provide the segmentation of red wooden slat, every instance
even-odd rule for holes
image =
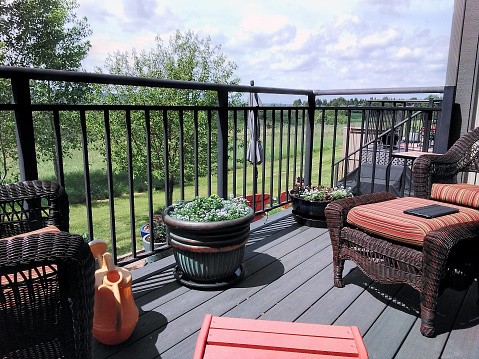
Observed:
[[[204,358],[212,359],[216,358],[220,359],[246,359],[244,358],[253,359],[328,359],[339,359],[352,358],[350,357],[303,353],[282,352],[274,350],[267,350],[248,348],[230,347],[226,347],[211,345],[207,345]]]
[[[208,345],[219,345],[239,347],[260,348],[283,351],[308,353],[323,354],[331,354],[335,355],[342,354],[346,354],[354,357],[358,352],[354,339],[346,339],[317,336],[309,336],[285,334],[265,333],[254,331],[253,332],[244,330],[239,331],[235,330],[214,329],[210,328],[207,341]]]
[[[279,321],[256,320],[237,318],[219,317],[213,316],[211,324],[211,328],[233,330],[243,330],[263,332],[280,333],[329,337],[336,338],[353,339],[351,327],[345,326],[336,326],[316,324],[283,322]]]
[[[212,318],[212,314],[207,314],[205,317],[198,337],[193,359],[202,359],[204,356],[205,349],[207,344],[207,339],[210,326]]]
[[[358,351],[359,357],[361,359],[368,359],[368,354],[361,335],[358,327],[356,326],[352,326],[351,329],[352,329]]]

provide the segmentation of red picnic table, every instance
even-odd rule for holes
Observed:
[[[293,357],[297,359],[317,359],[322,358],[326,359],[355,358],[367,359],[368,355],[358,328],[354,326],[343,326],[297,323],[222,317],[218,317],[207,314],[199,334],[194,355],[194,359],[226,358],[231,359],[241,358],[276,359],[289,359]]]

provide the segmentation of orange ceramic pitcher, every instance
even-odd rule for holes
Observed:
[[[93,334],[96,339],[101,342],[108,345],[113,345],[121,343],[128,339],[132,333],[138,320],[139,313],[134,301],[131,288],[132,278],[130,271],[126,269],[115,266],[110,253],[106,253],[107,247],[106,243],[101,240],[95,240],[90,243],[90,248],[100,267],[95,273],[95,297],[93,327]]]

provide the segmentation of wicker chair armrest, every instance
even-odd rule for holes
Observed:
[[[30,235],[23,238],[18,237],[7,240],[0,240],[0,273],[5,274],[12,273],[17,270],[23,271],[29,268],[35,268],[42,265],[56,265],[60,282],[60,287],[65,296],[69,300],[73,322],[75,337],[75,358],[92,358],[92,336],[94,293],[94,278],[95,269],[94,260],[89,246],[80,235],[72,234],[65,232],[48,232]],[[19,334],[18,339],[23,336]]]
[[[66,232],[46,232],[38,234],[33,234],[23,237],[17,237],[7,240],[0,240],[0,267],[22,265],[30,263],[45,261],[49,261],[53,263],[58,263],[60,262],[75,265],[79,261],[84,261],[86,257],[92,257],[91,252],[88,245],[80,235],[73,234]]]
[[[413,168],[413,176],[414,196],[421,198],[430,198],[431,192],[432,183],[455,183],[457,173],[461,170],[458,166],[457,160],[454,156],[448,155],[429,155],[425,154],[420,156],[414,161]]]
[[[330,234],[332,240],[339,239],[341,229],[347,225],[347,217],[349,210],[356,206],[361,205],[380,202],[397,198],[393,194],[386,192],[380,192],[378,193],[366,194],[354,197],[337,200],[333,201],[326,206],[325,213]]]

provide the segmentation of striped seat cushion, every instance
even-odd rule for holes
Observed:
[[[441,201],[462,205],[475,208],[479,208],[479,185],[461,183],[457,184],[442,184],[436,183],[432,185],[431,192],[431,199]]]
[[[350,210],[347,217],[347,222],[351,225],[359,228],[369,233],[400,242],[417,246],[422,246],[425,236],[430,232],[448,225],[473,221],[479,221],[479,210],[431,200],[413,197],[404,197],[382,202],[357,206]],[[429,219],[403,213],[404,210],[419,207],[426,206],[432,204],[438,204],[449,207],[458,208],[460,212]]]

